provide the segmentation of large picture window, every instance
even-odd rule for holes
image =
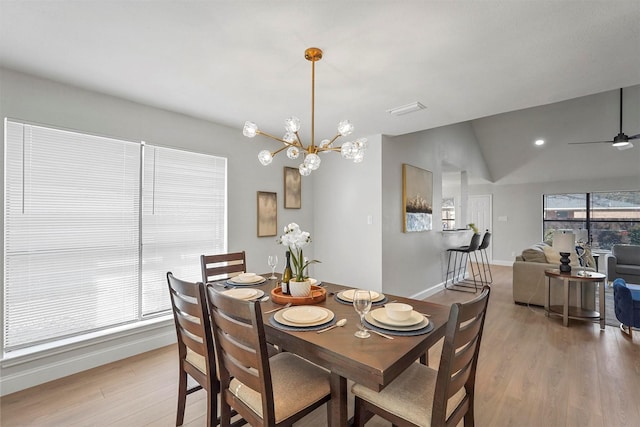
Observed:
[[[4,337],[3,348],[5,352],[144,320],[151,317],[171,313],[165,274],[170,270],[180,277],[194,281],[200,279],[199,254],[226,251],[226,160],[217,157],[5,120],[5,220]]]
[[[587,230],[592,248],[607,251],[615,244],[640,244],[640,191],[625,191],[621,192],[603,192],[543,195],[543,234],[545,240],[549,240],[554,231],[562,229]]]

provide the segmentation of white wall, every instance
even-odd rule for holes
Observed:
[[[259,272],[268,272],[267,257],[269,253],[285,254],[283,248],[275,244],[275,237],[256,238],[256,191],[270,191],[278,193],[278,232],[286,224],[293,221],[312,226],[314,217],[313,200],[313,176],[302,179],[302,209],[283,209],[283,166],[296,166],[284,161],[285,156],[278,156],[269,167],[260,166],[256,154],[263,148],[276,147],[277,143],[260,137],[250,140],[242,136],[240,122],[235,129],[106,95],[0,68],[0,116],[135,141],[140,141],[221,156],[228,157],[228,251],[243,250],[247,252],[248,269]],[[99,340],[86,347],[40,358],[3,360],[0,393],[4,394],[26,387],[170,343],[176,339],[173,322],[166,322],[159,326],[155,325],[144,333]],[[4,169],[4,151],[1,164]]]

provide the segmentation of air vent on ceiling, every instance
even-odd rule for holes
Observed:
[[[407,114],[421,110],[426,108],[424,105],[417,101],[412,103],[401,106],[386,110],[390,114],[394,116],[398,116]]]

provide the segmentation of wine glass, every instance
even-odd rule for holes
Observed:
[[[353,305],[356,311],[360,316],[360,323],[358,326],[359,330],[355,332],[355,336],[359,338],[366,338],[371,337],[369,333],[366,329],[364,325],[364,316],[368,313],[371,308],[372,303],[371,298],[371,293],[367,290],[357,289],[359,290],[355,290],[353,297]]]
[[[269,255],[268,258],[268,264],[271,268],[272,269],[272,273],[271,277],[268,278],[270,279],[277,279],[277,276],[275,276],[275,269],[277,265],[278,261],[278,259],[277,255]]]

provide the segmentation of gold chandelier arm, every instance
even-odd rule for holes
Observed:
[[[341,151],[341,147],[333,147],[323,148],[317,147],[317,151],[320,152],[330,151],[339,152]]]
[[[280,148],[272,153],[272,157],[273,157],[279,153],[280,152],[288,148],[288,145],[291,145],[289,144],[286,145]]]
[[[264,132],[260,130],[256,130],[256,134],[262,135],[270,138],[283,143],[285,145],[284,149],[290,146],[298,146],[302,147],[299,142],[290,143],[282,139],[269,134]]]

